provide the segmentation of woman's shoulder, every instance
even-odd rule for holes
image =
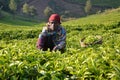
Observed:
[[[60,26],[60,27],[62,31],[62,32],[66,32],[65,28],[62,26]]]

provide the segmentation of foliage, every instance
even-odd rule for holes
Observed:
[[[47,17],[47,18],[53,13],[54,13],[53,9],[47,6],[44,11],[44,13]]]
[[[0,34],[0,39],[7,40],[11,40],[16,39],[20,40],[23,39],[34,38],[38,36],[37,34],[41,33],[40,32],[40,30],[35,30],[21,31],[22,30],[18,31],[20,30],[14,31],[15,30],[11,31],[1,31]]]
[[[37,15],[37,12],[34,6],[30,6],[29,9],[30,15],[33,16]]]
[[[91,0],[87,0],[86,3],[85,10],[86,14],[90,14],[89,13],[92,7]]]
[[[12,10],[14,13],[17,9],[17,3],[16,5],[15,0],[10,0],[9,6],[10,10]]]
[[[13,19],[13,15],[10,14],[10,13],[3,11],[1,11],[2,16],[3,16],[0,20],[0,27],[4,27],[3,28],[7,26],[13,26],[11,25],[22,26],[33,26],[38,24],[42,22],[40,20],[33,17],[29,18],[24,16],[25,17],[17,15],[16,16],[14,21]],[[4,23],[6,24],[3,24]],[[8,24],[10,25],[7,25]]]
[[[75,20],[68,21],[62,24],[67,25],[68,25],[68,24],[72,26],[84,25],[89,24],[95,24],[96,25],[101,24],[102,27],[102,24],[107,25],[112,25],[112,23],[118,24],[116,23],[118,22],[119,24],[120,20],[119,22],[120,15],[119,17],[120,13],[120,8],[116,8],[118,9],[111,9],[113,10],[109,9],[111,10],[106,10],[104,13],[92,15],[87,17],[88,18],[85,17]]]
[[[27,14],[25,15],[33,16],[37,15],[37,14],[36,10],[34,6],[30,6],[26,3],[24,4],[22,9],[23,13]]]
[[[86,37],[85,38],[84,42],[87,43],[91,43],[97,41],[98,39],[95,35],[91,35],[90,37],[90,35]]]
[[[11,40],[7,39],[7,37],[2,38],[0,42],[1,46],[0,47],[0,66],[1,70],[0,77],[2,79],[21,79],[19,80],[28,79],[37,79],[35,80],[44,79],[48,79],[56,80],[56,79],[60,80],[69,79],[73,80],[82,79],[119,79],[119,74],[120,74],[119,70],[120,66],[119,62],[120,56],[120,43],[119,45],[120,37],[120,32],[114,32],[119,29],[119,26],[116,26],[116,28],[110,29],[109,32],[104,28],[97,28],[96,30],[92,29],[88,31],[88,30],[82,28],[81,32],[77,29],[82,27],[76,27],[64,26],[70,28],[66,28],[68,32],[67,35],[67,45],[66,52],[62,54],[58,51],[56,52],[42,51],[36,49],[35,46],[37,39],[37,38],[34,33],[33,38],[30,39],[25,36],[28,34],[28,31],[22,30],[24,31],[20,31],[25,35],[21,35],[19,36],[17,35],[21,33],[17,30],[16,32],[18,33],[14,34],[12,32],[4,31],[4,33],[7,32],[9,33],[5,35],[11,34],[11,35],[16,36],[18,37],[14,38],[11,38]],[[81,48],[78,40],[84,36],[84,35],[88,35],[89,37],[89,34],[99,34],[103,36],[104,42],[102,45],[99,45],[91,46],[87,48]],[[32,36],[32,32],[29,32],[30,36]],[[93,25],[91,26],[95,26],[93,28],[97,26]],[[108,26],[103,26],[106,27],[110,27]],[[39,33],[34,32],[37,34]],[[3,36],[5,36],[4,35],[0,35]],[[90,26],[85,26],[88,27]]]
[[[24,4],[22,9],[23,13],[28,14],[29,14],[29,5],[26,3]]]
[[[78,23],[75,24],[71,22],[72,23],[65,22],[69,25],[64,25],[64,26],[67,31],[67,42],[66,49],[65,53],[62,54],[58,51],[54,52],[37,50],[35,47],[37,39],[37,35],[40,30],[42,30],[42,28],[38,27],[22,27],[24,26],[19,27],[17,26],[4,24],[4,28],[0,26],[0,39],[1,37],[0,44],[0,79],[3,80],[119,80],[120,78],[120,62],[119,64],[120,58],[120,22],[119,24],[120,19],[119,16],[117,20],[112,19],[115,21],[113,23],[109,24],[100,24],[98,21],[98,24],[89,24],[81,25]],[[86,48],[84,48],[80,47],[79,40],[84,37],[91,35],[101,35],[103,38],[103,44],[99,45],[93,45]],[[6,35],[14,36],[9,39],[6,38],[10,38]],[[106,21],[107,23],[107,18]]]

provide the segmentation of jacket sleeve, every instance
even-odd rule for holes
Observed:
[[[44,27],[41,33],[40,33],[37,41],[36,46],[38,49],[43,49],[44,47],[45,41],[45,37],[46,33]]]
[[[57,49],[62,49],[66,47],[66,32],[64,28],[63,28],[61,33],[62,33],[60,37],[59,38],[59,43],[54,47]]]

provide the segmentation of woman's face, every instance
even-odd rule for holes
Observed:
[[[54,21],[49,21],[49,25],[48,28],[53,31],[57,29],[57,28],[60,24],[58,22]]]

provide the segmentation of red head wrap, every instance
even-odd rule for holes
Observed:
[[[60,20],[60,16],[57,14],[53,14],[49,17],[49,21],[57,21],[55,22],[61,23]]]

